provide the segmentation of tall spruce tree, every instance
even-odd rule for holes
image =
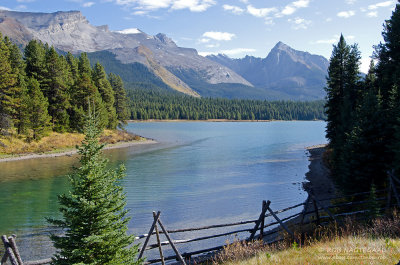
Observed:
[[[60,57],[53,46],[46,51],[45,60],[45,69],[46,69],[42,83],[42,88],[49,102],[49,107],[48,112],[52,118],[52,122],[53,130],[60,132],[66,132],[69,128],[69,116],[66,110],[70,108],[70,101],[68,93],[68,71],[64,57]]]
[[[93,68],[92,75],[93,81],[99,92],[107,112],[107,123],[106,127],[110,129],[115,129],[118,123],[116,110],[114,106],[115,102],[114,96],[114,92],[105,72],[104,68],[101,64],[97,62]]]
[[[123,82],[120,76],[112,73],[110,73],[108,77],[108,79],[111,85],[114,92],[114,96],[115,100],[114,105],[115,107],[118,120],[120,123],[125,124],[127,119],[129,118],[128,100],[126,94],[126,93]]]
[[[35,40],[31,40],[27,45],[25,48],[24,52],[24,56],[26,64],[26,68],[25,70],[28,77],[32,76],[33,77],[41,84],[43,80],[45,77],[45,69],[46,71],[45,62],[45,57],[46,51],[44,46],[42,42]]]
[[[381,129],[384,135],[384,145],[386,149],[385,158],[387,162],[387,169],[396,168],[398,173],[400,173],[398,165],[400,161],[400,152],[398,148],[400,147],[400,99],[399,95],[400,81],[400,4],[397,3],[390,19],[385,21],[384,28],[382,34],[384,41],[377,46],[375,54],[378,62],[376,68],[376,81],[381,94],[383,103],[382,106],[383,109],[381,118],[384,123]]]
[[[40,88],[38,81],[32,77],[28,78],[29,97],[27,103],[27,109],[29,121],[29,127],[32,132],[32,139],[37,141],[41,139],[51,128],[50,123],[51,118],[49,114],[47,109],[49,104],[47,98],[45,98]]]
[[[10,51],[8,46],[0,33],[0,130],[11,128],[12,121],[12,117],[15,113],[15,101],[16,99],[15,94],[15,90],[17,83],[17,76],[15,72],[12,67],[10,60]]]
[[[74,264],[113,265],[140,264],[142,261],[136,261],[138,246],[133,244],[135,236],[127,235],[127,225],[130,219],[127,215],[125,195],[119,182],[124,176],[125,167],[121,166],[118,171],[107,169],[107,160],[102,156],[101,152],[103,145],[99,144],[98,139],[100,132],[98,121],[94,116],[90,114],[85,125],[85,139],[79,148],[80,160],[80,167],[76,169],[74,174],[69,177],[72,187],[70,193],[59,196],[60,210],[63,216],[61,220],[49,219],[50,223],[59,227],[65,231],[65,235],[59,236],[55,235],[51,236],[57,251],[53,259],[53,264]]]
[[[360,54],[357,45],[350,46],[346,42],[342,34],[338,43],[334,46],[328,70],[327,87],[327,102],[325,107],[327,116],[327,136],[331,150],[331,164],[333,168],[333,172],[336,178],[339,183],[345,183],[349,182],[347,171],[348,173],[347,155],[345,149],[349,136],[353,130],[356,110],[361,100],[361,84],[359,67],[360,63]]]

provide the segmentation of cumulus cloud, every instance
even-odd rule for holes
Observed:
[[[142,11],[146,10],[150,11],[154,11],[160,9],[165,9],[176,10],[187,9],[193,12],[201,12],[205,11],[212,6],[217,3],[213,0],[116,0],[117,4],[122,6],[131,7],[137,10]]]
[[[378,16],[378,12],[376,11],[370,11],[372,12],[368,12],[367,15],[369,17],[377,17]]]
[[[231,39],[235,37],[235,34],[226,32],[208,31],[210,32],[205,32],[202,36],[206,38],[215,40],[220,41],[228,41],[233,40]]]
[[[381,2],[371,5],[369,5],[368,8],[370,10],[375,10],[381,7],[388,7],[395,4],[396,1],[383,1],[385,2]]]
[[[355,11],[350,10],[348,11],[344,11],[337,13],[337,15],[338,17],[347,18],[351,17],[355,15]]]
[[[256,17],[266,17],[272,13],[273,13],[277,12],[277,8],[274,7],[270,8],[256,8],[251,5],[248,5],[247,8],[247,12],[252,15]]]
[[[245,10],[237,6],[234,6],[225,4],[224,6],[223,4],[223,8],[225,11],[229,11],[233,13],[233,14],[237,14],[238,15],[242,14]]]
[[[358,1],[356,0],[346,0],[346,2],[345,0],[346,4],[352,5],[356,3]]]
[[[276,15],[278,17],[284,16],[286,15],[290,15],[294,13],[300,8],[305,8],[309,6],[310,0],[297,0],[299,1],[295,1],[285,6],[281,12]]]
[[[96,3],[92,2],[86,2],[81,5],[84,7],[90,7],[94,5]]]
[[[0,10],[12,11],[12,9],[2,6],[0,6]]]
[[[307,29],[307,28],[311,23],[311,21],[309,20],[304,19],[304,18],[297,17],[293,19],[288,19],[289,22],[292,23],[292,28],[297,30],[300,29]]]

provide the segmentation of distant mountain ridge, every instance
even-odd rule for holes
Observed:
[[[230,68],[242,76],[256,87],[266,88],[287,93],[295,93],[302,99],[312,98],[319,99],[324,97],[326,92],[322,89],[326,83],[326,78],[329,61],[322,56],[317,55],[313,55],[307,52],[298,51],[279,41],[265,58],[259,58],[251,56],[247,56],[241,59],[233,59],[222,54],[206,56],[208,58],[217,62]]]
[[[112,64],[113,69],[122,69],[126,66],[131,65],[127,68],[132,70],[132,75],[139,74],[143,76],[154,75],[149,80],[155,84],[161,82],[173,90],[193,96],[262,99],[291,99],[298,100],[319,99],[324,97],[324,90],[327,60],[322,57],[297,51],[282,43],[278,43],[265,59],[248,56],[242,59],[232,59],[222,55],[206,57],[200,56],[195,49],[178,47],[174,41],[164,34],[160,33],[154,36],[149,35],[136,28],[122,31],[110,31],[108,26],[92,26],[79,11],[44,13],[21,12],[0,10],[0,31],[11,38],[15,42],[25,46],[31,39],[37,39],[49,44],[62,51],[68,51],[75,54],[82,52],[94,53],[92,58],[99,60],[103,64],[107,64],[103,60],[110,58],[109,52],[114,56]],[[144,72],[136,63],[142,64],[149,69],[149,73]],[[123,75],[127,76],[126,70]]]

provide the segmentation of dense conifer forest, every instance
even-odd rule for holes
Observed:
[[[22,53],[17,45],[13,44],[7,37],[2,37],[0,32],[0,134],[9,135],[25,136],[27,140],[40,140],[48,131],[65,132],[79,132],[83,129],[84,117],[90,106],[98,113],[101,128],[115,129],[120,123],[124,123],[129,116],[126,94],[123,83],[120,77],[111,73],[107,75],[102,65],[97,62],[92,68],[86,54],[82,53],[78,58],[69,53],[64,56],[58,54],[54,48],[35,40],[30,41]]]
[[[132,99],[130,103],[131,119],[136,120],[158,119],[162,120],[169,119],[199,120],[216,119],[241,120],[325,120],[324,107],[325,100],[307,102],[293,101],[272,101],[252,100],[234,99],[212,98],[197,98],[183,95],[177,93],[165,92],[158,90],[147,91],[142,89],[128,89],[128,97]]]
[[[341,36],[340,41],[334,46],[328,71],[326,112],[327,116],[327,137],[329,141],[329,147],[328,158],[332,172],[338,185],[348,192],[367,190],[376,186],[384,187],[388,182],[387,171],[395,171],[398,175],[400,168],[400,96],[399,92],[400,84],[400,4],[398,3],[390,19],[385,21],[383,33],[384,42],[376,46],[371,62],[369,71],[365,78],[361,76],[359,68],[360,64],[360,53],[356,44],[350,45],[346,43],[345,38]]]

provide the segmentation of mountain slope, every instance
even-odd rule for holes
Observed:
[[[222,54],[208,56],[208,58],[226,66],[230,68],[252,83],[256,87],[266,88],[290,94],[302,99],[320,99],[324,97],[325,93],[323,89],[326,83],[327,68],[329,64],[328,60],[321,56],[295,50],[283,43],[279,41],[271,51],[266,58],[258,58],[250,56],[240,59],[232,59]]]
[[[0,32],[9,27],[3,23],[8,17],[13,20],[14,27],[23,28],[27,38],[35,38],[47,43],[60,50],[69,51],[76,54],[82,52],[94,52],[107,50],[115,54],[117,59],[124,63],[143,63],[171,87],[186,94],[195,95],[197,94],[189,88],[190,84],[187,84],[171,73],[171,69],[175,70],[179,69],[192,70],[196,72],[203,72],[207,73],[202,77],[203,81],[209,84],[230,83],[236,83],[251,86],[253,85],[228,68],[197,54],[197,50],[179,47],[169,38],[163,34],[158,34],[154,36],[149,35],[137,29],[128,31],[113,32],[109,30],[107,26],[92,26],[79,11],[48,13],[41,13],[19,12],[0,10]],[[15,32],[10,32],[10,37],[18,41],[22,38],[15,38]],[[143,47],[147,48],[149,52],[143,52]],[[27,44],[24,40],[21,44]]]

